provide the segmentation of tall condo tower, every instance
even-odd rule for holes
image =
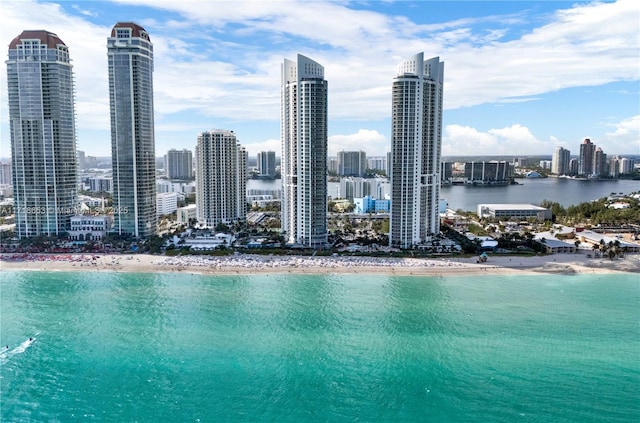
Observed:
[[[220,223],[227,224],[245,220],[246,216],[247,153],[245,148],[239,145],[234,132],[225,130],[212,130],[197,134],[196,157],[196,212],[198,222],[210,227],[214,227]]]
[[[579,155],[579,166],[578,173],[579,175],[587,177],[592,175],[594,170],[594,157],[596,149],[596,145],[592,143],[589,138],[585,138],[580,146]]]
[[[281,132],[282,146],[281,175],[283,187],[282,216],[282,228],[289,243],[296,243],[309,248],[318,249],[325,248],[327,241],[327,99],[328,89],[327,82],[324,78],[324,67],[303,55],[298,55],[296,61],[285,59],[281,67]]]
[[[441,130],[442,122],[444,62],[440,62],[439,57],[423,61],[423,53],[419,53],[399,64],[392,86],[392,101],[391,190],[390,245],[401,248],[408,248],[428,241],[433,234],[439,233],[440,229],[438,209],[440,188]]]
[[[191,151],[187,149],[180,150],[170,149],[165,156],[165,166],[166,174],[169,179],[185,180],[189,180],[193,178],[193,156]]]
[[[70,230],[70,217],[75,214],[77,194],[77,167],[74,110],[74,93],[72,67],[67,46],[56,34],[42,30],[28,30],[13,39],[9,46],[7,66],[9,117],[11,139],[12,173],[16,222],[16,235],[21,238],[43,235],[56,235]]]
[[[552,162],[551,173],[558,175],[566,175],[570,174],[570,170],[569,166],[570,160],[570,150],[564,149],[563,147],[557,146],[552,157]]]
[[[114,231],[122,235],[129,235],[143,239],[156,234],[157,228],[156,205],[154,119],[153,94],[153,46],[145,29],[135,23],[122,22],[115,24],[107,41],[108,51],[108,65],[110,101],[113,181]]]
[[[338,153],[337,159],[338,175],[343,176],[356,176],[361,177],[365,175],[367,168],[367,159],[365,151],[342,151]]]
[[[275,177],[276,164],[275,151],[263,151],[258,153],[257,158],[258,170],[261,176]]]

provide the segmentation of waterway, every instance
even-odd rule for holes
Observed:
[[[477,210],[477,205],[483,203],[522,203],[539,205],[544,200],[556,202],[565,207],[606,197],[616,193],[628,194],[640,191],[640,181],[636,180],[572,180],[561,178],[539,178],[537,179],[518,179],[519,185],[493,186],[475,186],[457,185],[443,186],[441,190],[441,197],[447,201],[450,208],[456,210],[473,211]],[[257,189],[272,190],[281,189],[281,179],[274,180],[249,180],[248,189]],[[338,197],[340,192],[339,183],[335,182],[329,182],[328,191],[331,196]]]

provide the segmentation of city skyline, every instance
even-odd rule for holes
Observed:
[[[300,6],[287,1],[259,3],[217,2],[213,8],[199,2],[149,4],[144,1],[57,3],[4,1],[0,22],[5,43],[24,29],[45,29],[57,33],[74,52],[74,71],[76,82],[78,148],[93,156],[106,156],[109,136],[108,88],[102,35],[118,20],[136,21],[154,34],[156,61],[156,150],[163,153],[171,149],[194,148],[193,138],[204,128],[226,128],[233,129],[252,157],[260,151],[279,151],[279,58],[301,53],[315,58],[325,65],[329,86],[328,146],[331,157],[341,150],[365,149],[368,155],[382,155],[390,149],[390,79],[395,63],[419,50],[448,62],[443,121],[443,155],[550,155],[558,145],[569,149],[587,137],[610,153],[636,154],[640,153],[638,95],[638,38],[628,35],[638,33],[638,5],[631,0],[597,3],[543,2],[386,2],[360,3],[313,2]],[[4,112],[1,124],[0,157],[9,157],[8,121]],[[6,93],[2,89],[2,106],[6,107]]]

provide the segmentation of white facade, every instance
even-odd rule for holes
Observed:
[[[285,59],[281,69],[281,134],[282,144],[281,175],[283,187],[282,218],[282,227],[288,242],[316,249],[326,247],[328,234],[327,223],[327,109],[328,87],[327,82],[324,78],[324,68],[316,62],[302,55],[298,55],[296,61]]]
[[[108,215],[92,216],[77,215],[72,217],[71,218],[71,224],[69,234],[69,239],[72,241],[86,242],[87,241],[101,241],[110,229],[111,229],[113,221],[113,217]]]
[[[185,224],[189,224],[191,219],[197,219],[197,208],[195,204],[190,204],[190,205],[176,209],[176,218],[177,222]]]
[[[225,130],[212,130],[198,134],[196,150],[196,195],[197,217],[199,223],[209,227],[214,227],[220,223],[227,224],[246,219],[247,151],[239,145],[234,132]]]
[[[569,165],[570,161],[570,151],[562,147],[557,146],[552,157],[551,172],[557,175],[566,175],[570,174],[570,169]]]
[[[177,210],[177,203],[179,199],[179,194],[174,192],[172,193],[165,193],[157,194],[156,199],[156,205],[158,216],[170,214]]]
[[[478,204],[477,210],[478,217],[482,218],[485,217],[503,219],[524,219],[533,218],[541,221],[546,220],[550,220],[552,216],[551,210],[546,208],[529,204]]]
[[[390,247],[409,248],[428,241],[432,235],[439,233],[440,225],[438,212],[440,189],[440,173],[443,91],[444,63],[435,57],[425,61],[422,52],[400,63],[392,85],[391,184]]]

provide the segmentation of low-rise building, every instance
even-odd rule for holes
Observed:
[[[157,194],[156,198],[157,210],[157,215],[160,216],[170,214],[177,211],[177,205],[179,198],[179,194],[176,192],[168,192],[166,193],[161,193]],[[181,199],[184,199],[183,195]]]
[[[197,208],[195,204],[192,204],[176,209],[176,218],[177,222],[188,225],[191,219],[196,219]]]
[[[82,244],[88,241],[101,241],[111,229],[113,222],[113,216],[107,215],[92,216],[90,215],[77,215],[70,218],[70,223],[69,240],[77,244]]]
[[[529,204],[478,204],[477,209],[477,213],[479,218],[487,217],[500,219],[503,218],[524,219],[533,218],[539,221],[550,220],[552,217],[552,213],[550,209],[545,208]]]

